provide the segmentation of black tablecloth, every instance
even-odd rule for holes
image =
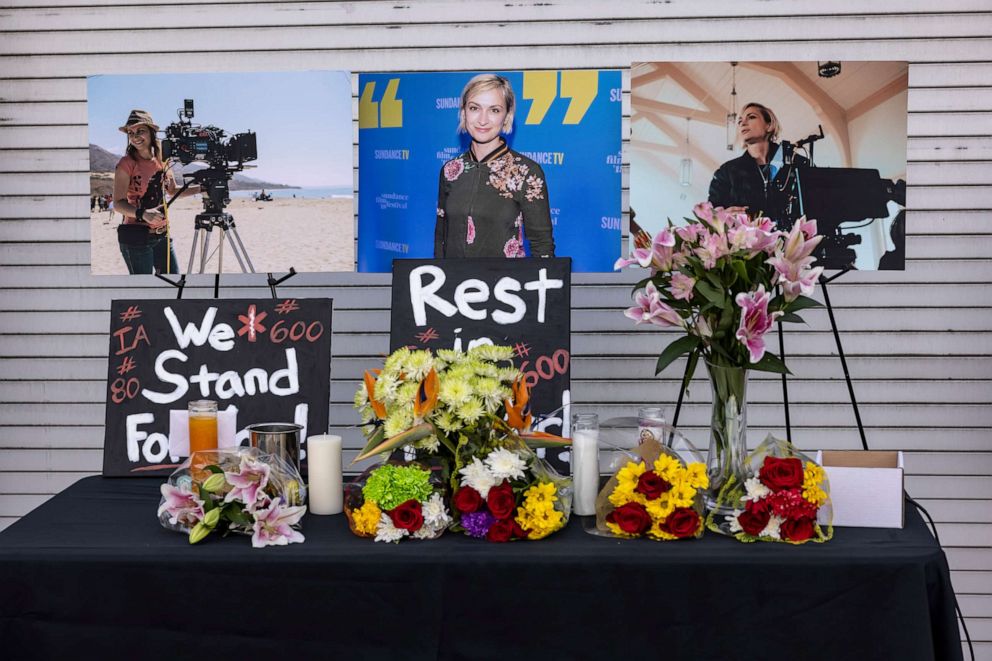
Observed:
[[[243,659],[339,658],[452,659],[879,659],[953,659],[962,657],[946,560],[917,514],[908,507],[905,530],[837,529],[834,541],[822,545],[744,544],[712,534],[695,541],[661,543],[593,537],[574,519],[567,529],[541,542],[493,544],[450,533],[433,542],[376,543],[350,535],[343,516],[305,518],[306,544],[252,550],[249,538],[234,536],[189,546],[185,536],[161,528],[156,520],[159,480],[84,478],[0,534],[0,656],[6,658]]]

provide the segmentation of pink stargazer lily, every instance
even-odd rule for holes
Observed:
[[[689,301],[693,298],[693,288],[697,280],[680,272],[675,272],[672,276],[670,285],[668,288],[674,298],[682,300]]]
[[[643,268],[651,268],[655,271],[661,270],[666,271],[672,268],[672,248],[675,244],[675,237],[669,228],[665,228],[656,234],[652,241],[651,248],[634,248],[629,258],[620,258],[615,262],[614,269],[618,270],[636,264]]]
[[[187,488],[180,488],[165,482],[160,488],[164,501],[158,509],[158,517],[167,511],[169,515],[169,523],[174,525],[179,524],[192,528],[204,518],[203,501],[194,494]]]
[[[816,261],[811,254],[823,237],[816,234],[816,221],[807,221],[804,216],[798,220],[790,231],[782,248],[766,261],[776,270],[776,283],[782,285],[784,298],[788,302],[795,300],[800,294],[808,296],[812,293],[816,282],[823,271],[823,267],[811,268],[811,264]]]
[[[224,471],[225,478],[234,488],[225,497],[225,502],[239,501],[243,503],[248,511],[252,511],[258,503],[259,495],[268,483],[271,469],[268,464],[258,461],[247,455],[242,455],[238,472]]]
[[[772,294],[765,291],[763,285],[759,285],[757,291],[740,293],[735,297],[735,302],[742,310],[740,323],[735,337],[748,348],[750,363],[757,363],[763,358],[766,348],[763,337],[771,328],[776,319],[784,314],[780,310],[769,314],[767,309]]]
[[[704,268],[709,269],[715,268],[716,262],[722,257],[728,254],[727,237],[725,235],[714,233],[708,233],[700,240],[700,246],[693,251],[702,261]]]
[[[649,323],[663,327],[685,327],[685,322],[677,312],[661,300],[659,292],[653,282],[648,282],[643,291],[638,291],[635,295],[635,301],[636,305],[627,309],[624,314],[638,324]]]
[[[254,521],[253,526],[252,545],[255,549],[271,545],[284,545],[305,541],[303,534],[291,527],[298,523],[306,511],[306,506],[284,506],[282,498],[277,498],[271,502],[267,508],[256,510],[253,514]]]

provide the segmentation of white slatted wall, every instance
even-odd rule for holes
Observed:
[[[0,53],[0,527],[6,526],[79,477],[100,471],[109,301],[116,297],[171,297],[171,291],[149,276],[127,279],[89,276],[86,80],[92,74],[318,69],[387,70],[627,68],[632,60],[910,60],[907,271],[847,275],[830,288],[872,448],[907,450],[907,487],[937,518],[959,596],[981,658],[992,659],[992,387],[992,287],[992,224],[992,8],[986,0],[902,1],[885,3],[801,1],[537,2],[220,2],[196,5],[185,0],[139,6],[72,0],[1,1]],[[573,306],[573,402],[602,416],[632,415],[640,404],[674,402],[678,366],[661,379],[652,377],[654,358],[665,342],[656,332],[635,330],[621,314],[636,273],[574,275]],[[388,275],[329,274],[297,276],[280,291],[291,297],[327,296],[335,298],[331,400],[332,425],[354,422],[350,402],[361,370],[375,364],[388,345]],[[796,375],[790,389],[795,440],[803,449],[860,447],[825,312],[810,312],[808,328],[788,335],[787,348]],[[778,381],[758,375],[750,388],[751,445],[783,425]],[[682,421],[698,433],[708,417],[708,386],[698,381]],[[227,296],[265,295],[259,280],[225,276]],[[629,135],[629,75],[625,72],[624,137]],[[359,442],[353,431],[343,429],[351,448]]]

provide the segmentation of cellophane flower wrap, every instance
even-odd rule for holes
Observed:
[[[652,540],[663,541],[700,537],[703,533],[704,523],[702,496],[709,483],[705,463],[699,460],[686,462],[672,449],[653,439],[649,439],[631,450],[621,452],[614,464],[614,473],[597,497],[596,508],[596,529],[600,533],[623,538],[645,537]]]
[[[707,517],[707,527],[715,531],[731,535],[743,542],[769,541],[799,544],[810,542],[825,542],[833,536],[832,508],[829,496],[829,483],[823,468],[788,442],[769,435],[748,458],[747,474],[743,484],[731,478],[718,495],[718,504],[734,509],[730,515],[721,515],[714,511]]]
[[[454,529],[495,541],[542,538],[566,525],[572,496],[570,481],[559,475],[531,449],[535,447],[566,447],[570,440],[530,430],[535,416],[531,415],[529,388],[523,374],[512,364],[513,350],[508,346],[479,345],[465,352],[439,349],[435,354],[421,350],[399,349],[389,356],[381,370],[367,372],[355,398],[368,442],[355,461],[404,448],[418,458],[430,458],[451,463],[452,513]]]
[[[570,479],[561,476],[517,435],[498,426],[483,433],[461,436],[457,450],[455,467],[451,479],[453,488],[452,507],[454,519],[453,529],[469,536],[494,542],[542,539],[567,525],[571,508],[572,488]]]
[[[662,351],[656,365],[657,374],[682,355],[689,354],[688,384],[700,356],[712,365],[741,367],[772,372],[787,372],[784,362],[766,349],[765,336],[777,321],[802,322],[797,311],[821,305],[810,297],[823,268],[812,266],[816,259],[811,255],[823,237],[817,234],[816,220],[798,219],[789,232],[777,231],[771,218],[731,212],[707,203],[696,204],[693,218],[685,218],[685,224],[677,226],[671,222],[653,238],[646,235],[635,237],[635,249],[629,258],[619,258],[614,267],[634,266],[649,269],[651,275],[634,286],[634,304],[624,314],[636,323],[684,332]]]
[[[187,534],[191,543],[198,543],[215,531],[224,536],[232,532],[251,536],[253,548],[303,542],[302,519],[306,511],[306,486],[298,470],[280,457],[262,452],[257,448],[236,448],[195,453],[173,472],[160,489],[162,497],[158,511],[159,521],[165,528]]]
[[[399,542],[404,539],[435,539],[441,536],[452,520],[447,503],[448,463],[437,458],[407,461],[397,458],[370,467],[359,476],[345,486],[344,509],[351,531],[358,536],[373,538],[377,542]]]

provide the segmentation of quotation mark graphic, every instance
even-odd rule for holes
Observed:
[[[136,363],[132,358],[128,356],[123,359],[122,363],[118,366],[117,370],[118,374],[122,376],[132,370],[136,367]]]
[[[541,124],[546,114],[557,98],[571,99],[561,124],[566,125],[579,124],[597,96],[598,90],[598,72],[594,70],[573,70],[571,71],[524,71],[523,98],[533,101],[525,121],[526,125]],[[559,91],[559,73],[560,75],[560,94]]]
[[[139,306],[129,306],[124,312],[120,314],[120,320],[123,322],[128,322],[141,317],[142,315]]]
[[[439,336],[435,330],[431,327],[420,333],[414,336],[423,344],[428,342],[439,338]]]
[[[275,306],[275,311],[281,315],[283,315],[296,310],[300,308],[295,299],[288,299]]]
[[[523,342],[519,342],[514,345],[513,349],[516,356],[523,357],[529,355],[530,351],[530,346]]]
[[[367,82],[362,91],[359,102],[359,128],[402,128],[403,101],[396,98],[400,81],[399,77],[388,80],[386,88],[379,103],[374,101],[376,82]]]
[[[238,318],[244,325],[238,332],[239,337],[247,333],[249,342],[256,342],[256,332],[263,332],[267,329],[260,322],[267,316],[267,312],[262,312],[256,315],[256,306],[253,304],[249,306],[247,315],[238,315]]]

